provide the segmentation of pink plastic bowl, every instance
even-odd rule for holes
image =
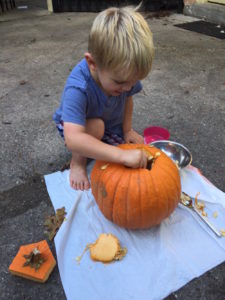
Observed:
[[[145,144],[148,144],[154,141],[159,140],[168,140],[170,136],[170,132],[165,128],[157,126],[151,126],[153,127],[148,127],[144,129],[144,140]]]

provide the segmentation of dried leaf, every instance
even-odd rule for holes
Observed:
[[[45,231],[45,233],[48,237],[48,238],[51,242],[54,238],[56,234],[59,229],[65,218],[66,213],[65,211],[65,207],[63,207],[61,208],[56,210],[56,214],[51,216],[47,217],[44,223],[44,225],[47,229],[47,231]]]

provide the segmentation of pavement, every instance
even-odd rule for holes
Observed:
[[[192,5],[188,6],[184,6],[183,13],[186,15],[199,18],[205,20],[209,22],[216,23],[220,25],[225,25],[225,5],[223,5],[219,4],[219,0],[217,5],[217,3],[209,3],[211,2],[205,3],[193,3]]]
[[[0,221],[1,248],[0,253],[0,281],[1,299],[65,299],[57,266],[45,284],[41,284],[13,276],[8,272],[8,268],[20,245],[36,242],[45,239],[43,224],[46,216],[54,212],[42,176],[59,170],[70,157],[52,122],[52,115],[58,104],[65,81],[71,69],[82,57],[87,48],[87,40],[89,30],[96,13],[75,13],[49,14],[44,6],[29,5],[28,9],[19,9],[0,15],[0,121],[1,139]],[[160,18],[153,18],[149,15],[148,20],[154,36],[156,54],[152,72],[143,82],[144,90],[135,98],[133,126],[140,134],[147,125],[157,125],[169,128],[172,140],[182,143],[192,152],[194,165],[218,188],[225,192],[225,162],[224,158],[225,140],[224,128],[225,122],[224,41],[175,27],[174,25],[192,21],[197,19],[172,12],[171,15]],[[225,262],[171,294],[167,299],[225,299]],[[54,243],[49,243],[55,256]]]

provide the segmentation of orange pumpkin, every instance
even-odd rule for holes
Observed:
[[[148,145],[128,144],[118,146],[124,149],[141,149],[147,153],[150,158],[151,167],[144,169],[132,169],[116,163],[109,163],[102,161],[96,161],[91,174],[91,182],[92,192],[99,207],[105,217],[118,225],[130,229],[140,229],[149,228],[160,223],[164,219],[168,217],[174,210],[177,206],[181,195],[181,183],[178,169],[174,162],[165,154],[157,148]]]

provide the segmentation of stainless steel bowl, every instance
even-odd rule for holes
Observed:
[[[192,160],[192,156],[189,150],[183,145],[173,141],[165,140],[160,140],[150,143],[150,144],[157,148],[158,148],[162,151],[168,156],[176,163],[178,164],[179,168],[183,168],[191,164]]]

